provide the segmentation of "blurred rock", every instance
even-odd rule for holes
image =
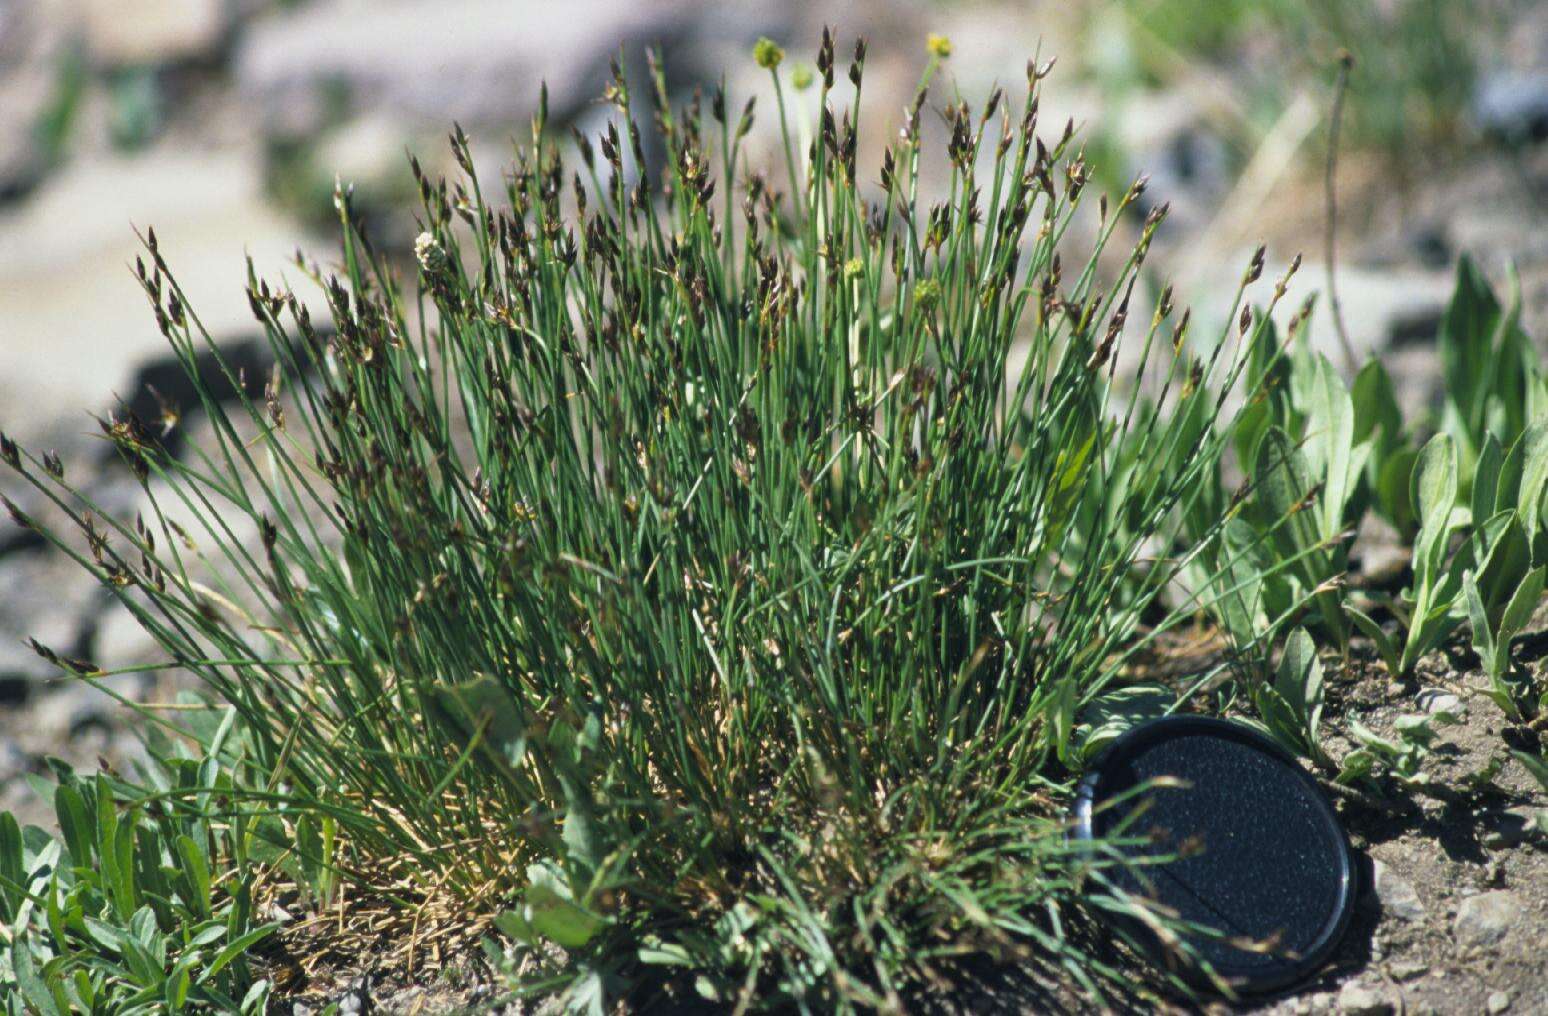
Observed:
[[[215,349],[198,349],[193,356],[193,376],[174,352],[167,350],[139,363],[129,384],[118,393],[127,409],[156,430],[170,454],[180,455],[190,426],[204,415],[201,389],[218,403],[236,403],[242,395],[255,401],[261,397],[275,362],[269,342],[256,336],[218,342]],[[177,414],[177,425],[165,433],[156,426],[167,410]],[[101,461],[117,460],[117,452],[110,447],[102,449]],[[232,383],[232,373],[239,383]]]
[[[69,72],[65,33],[57,19],[46,17],[42,4],[32,0],[0,1],[0,203],[13,200],[34,187],[48,167],[52,134],[47,119]]]
[[[548,83],[550,115],[559,123],[571,118],[601,92],[611,57],[647,43],[669,50],[690,32],[693,6],[685,0],[644,4],[615,0],[576,0],[566,4],[530,5],[516,11],[500,0],[467,0],[454,4],[415,0],[375,4],[357,0],[315,3],[253,24],[238,48],[235,69],[240,90],[258,109],[268,130],[283,136],[305,135],[347,114],[378,110],[441,131],[454,119],[468,126],[518,131],[535,110],[540,82]]]
[[[362,190],[387,192],[403,199],[415,197],[416,193],[406,154],[417,147],[397,122],[384,115],[377,114],[356,118],[332,131],[318,144],[315,160],[323,171],[356,188],[357,201]]]
[[[1125,100],[1111,126],[1114,140],[1127,158],[1128,169],[1122,185],[1143,174],[1149,177],[1147,189],[1141,197],[1137,214],[1142,216],[1163,203],[1170,205],[1164,235],[1179,242],[1196,239],[1212,218],[1233,182],[1229,150],[1219,135],[1209,127],[1198,104],[1186,91],[1146,91]]]
[[[0,810],[12,813],[23,827],[35,825],[47,828],[57,828],[54,809],[42,802],[26,780],[19,778],[8,782],[0,783]]]
[[[188,62],[207,62],[214,59],[225,44],[235,23],[236,7],[225,0],[136,0],[130,5],[121,0],[80,0],[82,24],[87,47],[95,65],[108,68],[155,66]]]
[[[1548,141],[1548,70],[1532,71],[1503,71],[1487,77],[1480,82],[1473,104],[1473,116],[1479,128],[1487,135],[1505,144],[1517,146]]]
[[[136,256],[143,253],[134,229],[156,228],[162,252],[203,325],[215,339],[252,334],[256,327],[245,295],[247,251],[260,275],[277,280],[305,235],[298,226],[265,206],[258,160],[243,150],[177,151],[165,148],[134,158],[112,156],[68,165],[22,208],[0,219],[0,345],[0,426],[29,445],[51,428],[76,435],[96,430],[87,412],[104,412],[120,394],[129,398],[137,369],[168,350],[132,271]],[[297,292],[323,318],[324,300],[302,279]]]
[[[130,610],[110,597],[104,596],[98,600],[97,612],[90,620],[83,638],[89,646],[91,660],[105,669],[110,670],[165,661],[169,655],[142,626]],[[154,674],[146,673],[123,681],[140,689],[149,688],[154,682]]]
[[[1379,989],[1367,986],[1352,981],[1344,985],[1338,996],[1339,1011],[1348,1016],[1386,1016],[1393,1011],[1393,1005]]]
[[[103,742],[111,740],[118,723],[119,703],[110,693],[83,681],[73,680],[50,691],[33,710],[31,733],[61,744],[87,738]]]
[[[1393,873],[1389,867],[1377,860],[1374,864],[1374,889],[1382,913],[1410,923],[1424,919],[1426,910],[1417,892],[1411,883]]]
[[[0,737],[0,785],[5,785],[21,779],[32,767],[32,759],[8,737]]]
[[[60,555],[10,557],[0,569],[0,656],[0,677],[39,683],[59,676],[59,669],[41,658],[30,647],[27,640],[32,637],[62,656],[79,657],[86,654],[82,641],[85,619],[92,608],[98,585],[88,573]]]
[[[47,541],[41,534],[33,530],[25,530],[18,527],[12,527],[6,530],[0,530],[0,560],[12,555],[40,551],[47,547]]]
[[[1522,912],[1520,903],[1512,893],[1501,890],[1494,890],[1464,899],[1459,906],[1454,923],[1454,934],[1458,944],[1465,949],[1493,945],[1503,939],[1520,919]]]
[[[1462,716],[1468,712],[1466,703],[1456,694],[1439,688],[1425,688],[1420,690],[1416,698],[1416,703],[1430,715],[1449,714],[1453,716]]]
[[[1451,289],[1449,273],[1400,268],[1372,269],[1339,263],[1337,285],[1344,320],[1357,357],[1392,346],[1394,339],[1411,330],[1414,319],[1429,316],[1437,320]],[[1322,264],[1308,260],[1292,279],[1280,307],[1284,320],[1311,295],[1318,294],[1309,334],[1314,349],[1328,356],[1336,365],[1343,366],[1343,357],[1326,290],[1326,273]],[[1259,285],[1267,290],[1285,269],[1270,265]],[[1264,292],[1252,298],[1264,300],[1269,294]]]

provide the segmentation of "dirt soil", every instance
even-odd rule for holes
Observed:
[[[1264,1002],[1250,1011],[1278,1014],[1341,1013],[1548,1013],[1548,838],[1531,826],[1535,813],[1548,807],[1548,795],[1513,758],[1486,788],[1471,796],[1444,802],[1418,793],[1388,799],[1406,809],[1405,814],[1387,814],[1365,802],[1342,800],[1338,805],[1365,874],[1360,909],[1343,945],[1321,977],[1287,995]],[[1480,673],[1458,670],[1443,655],[1421,664],[1418,683],[1390,683],[1378,665],[1340,689],[1349,715],[1381,735],[1392,736],[1394,719],[1423,710],[1416,704],[1455,694],[1465,709],[1457,726],[1442,726],[1423,770],[1448,797],[1466,787],[1510,746],[1536,747],[1541,734],[1509,723],[1503,713],[1479,692],[1486,684]],[[1543,634],[1527,646],[1538,655],[1548,650]],[[1541,668],[1540,658],[1526,665]]]

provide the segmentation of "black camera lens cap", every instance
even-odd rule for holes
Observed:
[[[1211,928],[1229,937],[1194,935],[1189,943],[1237,992],[1270,992],[1308,977],[1328,959],[1348,927],[1356,897],[1356,866],[1347,838],[1328,799],[1312,777],[1272,739],[1245,724],[1198,716],[1171,716],[1139,724],[1117,739],[1098,759],[1078,788],[1074,834],[1080,839],[1140,840],[1118,848],[1133,858],[1171,857],[1165,863],[1108,869],[1108,876],[1118,888],[1170,908],[1186,921]],[[1125,926],[1157,963],[1168,963],[1168,951],[1150,928],[1131,919]],[[1200,970],[1181,970],[1197,981]]]

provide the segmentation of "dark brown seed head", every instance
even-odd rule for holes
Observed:
[[[54,665],[60,665],[60,657],[51,649],[34,638],[29,637],[28,644],[34,653],[47,662]]]
[[[1191,317],[1191,308],[1185,308],[1181,318],[1173,330],[1172,341],[1174,353],[1180,351]]]
[[[33,530],[35,527],[30,518],[17,505],[4,495],[0,495],[0,502],[5,508],[15,525],[24,530]]]
[[[1245,283],[1250,284],[1258,280],[1262,275],[1266,250],[1266,245],[1260,244],[1256,249],[1250,262],[1245,278]]]

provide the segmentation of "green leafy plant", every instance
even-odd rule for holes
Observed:
[[[1379,359],[1373,358],[1362,367],[1351,385],[1350,394],[1356,410],[1355,443],[1369,445],[1364,478],[1364,492],[1371,510],[1390,524],[1402,539],[1410,541],[1417,535],[1418,520],[1411,496],[1413,471],[1420,451],[1405,423],[1390,376]]]
[[[1370,498],[1365,477],[1372,451],[1388,430],[1377,415],[1383,407],[1376,401],[1357,405],[1332,364],[1305,348],[1304,329],[1294,328],[1288,348],[1282,348],[1271,325],[1258,332],[1247,358],[1245,385],[1256,394],[1235,421],[1234,444],[1238,460],[1249,474],[1239,513],[1224,526],[1211,565],[1229,588],[1216,595],[1214,611],[1238,643],[1251,643],[1261,632],[1282,630],[1313,608],[1309,622],[1338,645],[1347,644],[1348,626],[1343,609],[1343,582],[1348,569],[1348,544]],[[1220,566],[1228,558],[1236,563],[1228,569]]]
[[[1459,720],[1451,713],[1442,712],[1430,715],[1413,714],[1398,717],[1394,722],[1395,739],[1383,737],[1356,721],[1350,720],[1347,727],[1359,746],[1344,757],[1337,779],[1338,783],[1347,784],[1385,774],[1410,787],[1423,788],[1430,784],[1430,777],[1421,769],[1437,736],[1433,724],[1455,725]]]
[[[719,1002],[832,1010],[896,1005],[951,955],[1042,956],[1091,992],[1124,976],[1070,929],[1081,906],[1169,920],[1106,886],[1107,847],[1067,843],[1061,813],[1083,754],[1076,720],[1123,685],[1143,653],[1213,600],[1172,605],[1163,595],[1225,524],[1215,475],[1234,426],[1221,410],[1241,376],[1240,345],[1260,341],[1268,317],[1247,318],[1217,341],[1192,343],[1165,296],[1144,312],[1130,298],[1162,213],[1151,213],[1114,279],[1096,263],[1143,184],[1103,207],[1098,245],[1079,263],[1065,238],[1091,173],[1070,132],[1039,134],[1040,65],[1016,106],[998,90],[980,111],[949,102],[945,199],[931,206],[918,198],[926,80],[877,172],[856,166],[860,125],[838,103],[832,39],[816,61],[819,116],[808,147],[794,144],[775,47],[759,50],[775,84],[786,164],[765,178],[742,151],[753,117],[720,94],[674,109],[656,67],[652,103],[638,101],[620,68],[607,94],[610,123],[568,160],[540,114],[498,196],[476,177],[461,131],[451,138],[460,180],[417,179],[423,207],[414,286],[405,286],[365,236],[345,189],[333,196],[345,235],[337,278],[298,261],[328,301],[334,328],[321,330],[290,290],[250,277],[249,299],[278,365],[265,395],[222,405],[195,366],[208,355],[235,381],[148,233],[139,276],[172,349],[196,381],[211,438],[175,458],[142,421],[120,412],[102,429],[143,485],[148,521],[132,526],[88,500],[51,462],[4,442],[5,464],[51,499],[80,532],[46,535],[104,582],[211,699],[235,710],[246,746],[241,766],[284,810],[251,829],[280,852],[263,858],[319,899],[390,908],[410,893],[448,922],[491,921],[523,956],[520,988],[590,1010],[665,976]],[[1147,408],[1114,381],[1119,343],[1135,343],[1166,380]],[[648,115],[667,154],[665,172],[632,179]],[[847,76],[858,94],[866,55],[860,44]],[[1261,256],[1244,272],[1235,300],[1262,275]],[[951,51],[932,41],[931,72]]]
[[[1489,435],[1503,447],[1511,446],[1531,422],[1548,417],[1548,380],[1543,373],[1536,349],[1520,325],[1520,284],[1512,273],[1509,300],[1503,307],[1475,263],[1464,255],[1459,265],[1455,290],[1441,323],[1437,341],[1447,392],[1439,427],[1457,441],[1461,464],[1464,496],[1471,491],[1470,479]]]
[[[1272,683],[1260,683],[1254,690],[1254,700],[1263,723],[1278,740],[1293,751],[1310,759],[1319,766],[1331,768],[1332,763],[1319,738],[1323,703],[1324,670],[1311,637],[1303,629],[1296,629],[1287,640]]]
[[[1462,584],[1474,645],[1491,685],[1490,696],[1510,718],[1529,719],[1538,712],[1530,682],[1508,682],[1511,642],[1526,626],[1542,599],[1548,567],[1548,528],[1544,524],[1544,497],[1548,482],[1548,420],[1541,420],[1528,426],[1503,457],[1493,433],[1486,436],[1479,456],[1473,486],[1473,519],[1487,519],[1481,529],[1499,534],[1489,540],[1490,556],[1479,572],[1464,574]]]
[[[1414,584],[1405,595],[1407,634],[1400,648],[1371,617],[1352,607],[1346,608],[1351,620],[1374,642],[1393,676],[1407,673],[1422,655],[1441,643],[1463,620],[1471,620],[1474,641],[1493,687],[1493,696],[1512,716],[1520,713],[1502,681],[1509,662],[1509,644],[1530,618],[1542,597],[1544,540],[1543,500],[1548,481],[1548,423],[1545,419],[1526,428],[1503,457],[1494,435],[1485,435],[1473,474],[1470,506],[1461,504],[1458,456],[1453,438],[1442,432],[1425,446],[1415,473],[1412,493],[1421,524],[1413,549]],[[1468,534],[1453,554],[1452,541],[1458,531]]]
[[[1532,686],[1515,687],[1508,680],[1511,641],[1522,631],[1542,597],[1548,569],[1540,566],[1527,574],[1504,602],[1488,603],[1471,573],[1463,579],[1472,631],[1473,643],[1490,683],[1490,698],[1510,717],[1517,720],[1529,718],[1538,711],[1538,704],[1528,698]]]
[[[1439,644],[1461,620],[1457,610],[1462,575],[1472,563],[1471,555],[1450,555],[1452,535],[1466,523],[1466,511],[1458,505],[1458,464],[1455,443],[1449,435],[1439,434],[1426,445],[1415,467],[1410,495],[1420,527],[1413,546],[1413,584],[1405,594],[1408,632],[1401,644],[1395,643],[1371,617],[1351,606],[1345,607],[1350,618],[1375,644],[1393,677],[1406,674],[1422,655]]]
[[[8,933],[0,952],[0,1006],[13,1015],[69,1016],[76,1013],[264,1012],[270,982],[253,977],[247,953],[277,929],[256,921],[251,894],[252,870],[243,860],[248,817],[239,812],[232,822],[216,821],[211,812],[213,799],[239,790],[218,758],[235,714],[228,710],[223,732],[206,758],[173,757],[144,771],[141,786],[101,774],[85,780],[59,762],[54,765],[58,783],[39,783],[39,791],[56,809],[61,837],[56,839],[34,826],[21,831],[11,814],[0,815],[0,914]]]

